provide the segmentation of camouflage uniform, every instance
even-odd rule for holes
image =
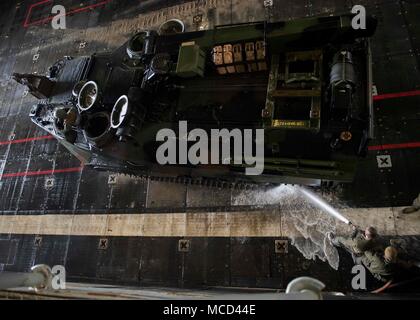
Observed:
[[[396,269],[396,264],[388,262],[383,258],[383,254],[376,252],[366,251],[361,259],[361,262],[377,280],[384,282],[391,280],[395,273]]]
[[[337,237],[333,240],[333,244],[337,246],[342,246],[356,257],[361,257],[366,251],[377,252],[383,252],[383,247],[376,238],[367,240],[364,236],[364,232],[358,229],[356,229],[350,237]]]
[[[73,108],[71,108],[67,113],[65,120],[64,118],[64,123],[65,131],[73,130],[72,129],[72,127],[75,126],[76,123],[78,118],[76,110]]]
[[[74,143],[75,142],[77,138],[77,134],[73,129],[80,121],[79,116],[76,109],[75,108],[71,108],[67,110],[64,108],[59,108],[55,110],[54,116],[59,120],[62,122],[63,128],[62,133],[64,134],[65,138],[68,142]]]

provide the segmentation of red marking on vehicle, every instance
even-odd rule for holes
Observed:
[[[374,101],[378,101],[382,100],[398,98],[405,97],[415,96],[419,96],[420,94],[420,90],[413,90],[415,91],[411,91],[396,93],[385,94],[374,96],[373,99]]]
[[[411,143],[391,144],[375,146],[369,146],[369,151],[377,151],[388,150],[401,149],[420,148],[420,142],[411,142]]]
[[[23,25],[26,28],[30,26],[42,24],[50,21],[55,17],[53,16],[49,16],[49,17],[30,22],[30,19],[33,9],[42,5],[53,2],[53,0],[44,0],[31,5],[29,8],[26,18]],[[66,16],[86,11],[97,7],[102,6],[112,1],[113,0],[104,0],[95,4],[74,9],[67,12],[62,16]]]
[[[9,173],[1,175],[0,176],[2,178],[22,177],[33,176],[53,175],[63,173],[79,172],[83,170],[83,167],[75,167],[73,168],[57,169],[38,171],[23,172],[13,173]]]
[[[54,139],[54,137],[50,135],[46,135],[46,136],[35,137],[22,139],[5,141],[0,142],[0,146],[3,145],[7,145],[24,143],[29,142],[35,141],[46,140]]]

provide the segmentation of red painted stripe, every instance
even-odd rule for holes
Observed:
[[[398,98],[405,97],[415,96],[419,96],[420,94],[420,90],[414,90],[416,91],[411,91],[396,93],[385,94],[379,95],[374,96],[373,99],[374,101],[378,101],[382,100]]]
[[[51,21],[54,17],[55,16],[50,16],[46,18],[31,22],[29,22],[31,13],[32,13],[33,8],[41,5],[47,3],[52,2],[52,0],[46,0],[34,4],[29,8],[28,13],[23,25],[25,28],[34,25],[42,24]],[[113,0],[105,0],[98,3],[92,5],[79,8],[69,11],[65,13],[65,16],[82,12],[101,6],[105,5]]]
[[[420,142],[411,142],[411,143],[391,144],[375,146],[369,146],[369,151],[380,151],[384,150],[403,149],[416,148],[420,148]]]
[[[36,141],[45,140],[54,139],[54,137],[50,135],[45,136],[36,137],[28,138],[15,140],[11,140],[5,141],[0,142],[0,146],[3,145],[17,144],[29,142]]]
[[[33,8],[41,5],[47,3],[52,2],[52,0],[46,0],[35,3],[30,6],[23,25],[25,27],[29,26],[29,21]]]
[[[4,178],[21,177],[32,176],[53,175],[61,173],[65,173],[78,172],[82,171],[83,167],[75,167],[73,168],[57,169],[40,171],[24,172],[14,173],[10,173],[4,174],[0,177]]]

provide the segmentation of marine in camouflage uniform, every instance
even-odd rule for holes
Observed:
[[[77,110],[74,108],[68,108],[70,109],[62,108],[57,108],[54,112],[54,117],[60,121],[62,123],[63,127],[63,133],[65,137],[65,138],[68,142],[73,143],[76,141],[77,135],[75,131],[73,129],[80,121],[80,119]]]
[[[392,247],[385,248],[385,252],[381,252],[365,251],[363,256],[361,258],[361,264],[366,267],[373,276],[378,280],[382,282],[386,282],[392,279],[397,271],[397,255],[398,253],[396,249]]]
[[[349,237],[337,237],[330,233],[328,236],[334,246],[342,247],[352,254],[354,261],[359,264],[361,263],[361,259],[367,251],[371,252],[373,254],[377,252],[383,252],[383,247],[379,240],[378,234],[375,228],[369,226],[364,232],[360,228],[354,227],[353,232]]]

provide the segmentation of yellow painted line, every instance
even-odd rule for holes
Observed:
[[[0,234],[55,235],[90,236],[121,237],[125,236],[130,237],[289,237],[300,236],[300,234],[290,223],[292,213],[274,209],[265,211],[245,212],[192,213],[104,214],[72,215],[55,214],[43,215],[6,215],[0,216]],[[420,235],[420,219],[419,214],[403,215],[400,208],[375,208],[373,209],[348,209],[342,211],[352,222],[363,227],[371,225],[376,227],[382,235]],[[337,222],[338,233],[346,234],[350,231],[347,225]]]
[[[188,213],[160,214],[120,214],[98,215],[36,215],[0,216],[0,234],[61,235],[88,236],[101,236],[112,237],[116,236],[145,237],[240,237],[244,236],[255,237],[261,236],[270,237],[276,237],[281,236],[280,223],[280,216],[262,212],[240,213],[230,212],[228,213]]]

